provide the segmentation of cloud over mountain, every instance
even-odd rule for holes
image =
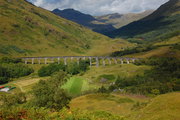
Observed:
[[[138,12],[142,12],[149,9],[156,9],[161,5],[168,1],[169,0],[27,0],[38,6],[39,6],[49,10],[52,10],[56,8],[63,9],[69,8],[73,8],[82,12],[94,15],[99,15],[111,13],[120,13],[125,14],[123,13]]]

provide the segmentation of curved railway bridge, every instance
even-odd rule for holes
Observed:
[[[106,66],[106,64],[128,64],[133,63],[137,60],[139,60],[139,58],[132,58],[116,57],[100,56],[58,56],[56,57],[26,57],[20,58],[24,60],[25,64],[47,64],[57,62],[59,65],[62,61],[63,62],[65,66],[66,64],[67,66],[68,62],[71,62],[75,60],[79,65],[80,60],[89,60],[90,66],[92,66],[92,63],[96,62],[96,65],[97,67],[102,64],[104,66]]]

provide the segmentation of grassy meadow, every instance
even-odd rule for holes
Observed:
[[[55,56],[86,55],[106,55],[118,50],[122,47],[132,46],[134,45],[126,41],[121,39],[111,39],[103,35],[94,32],[80,25],[70,21],[64,19],[55,15],[49,11],[35,6],[23,0],[13,1],[2,0],[0,3],[0,12],[1,10],[0,17],[1,15],[0,24],[0,43],[1,41],[0,50],[0,56],[11,56],[15,57],[30,56]]]

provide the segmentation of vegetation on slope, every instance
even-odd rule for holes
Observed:
[[[109,32],[115,30],[115,28],[110,24],[106,24],[102,23],[96,24],[92,22],[96,20],[97,19],[93,17],[93,16],[79,12],[79,11],[72,9],[66,9],[62,10],[56,9],[51,12],[53,13],[64,18],[75,22],[86,27],[91,29],[96,32],[104,34],[103,33]]]
[[[120,40],[113,40],[85,28],[77,24],[59,17],[48,11],[41,8],[36,7],[29,3],[24,0],[1,0],[0,3],[0,43],[1,41],[0,50],[0,55],[24,56],[46,56],[69,55],[103,55],[119,49],[120,46],[124,46],[127,42],[124,42]],[[98,50],[102,49],[102,51]],[[101,46],[98,45],[101,44]]]
[[[30,75],[30,74],[34,72],[34,70],[33,69],[28,67],[28,66],[22,64],[20,60],[18,59],[3,58],[1,59],[0,60],[0,84],[4,84],[8,82],[13,78],[17,78]]]
[[[170,1],[163,5],[157,10],[152,14],[138,21],[132,23],[119,29],[120,30],[115,30],[114,32],[106,34],[113,37],[122,37],[129,38],[134,37],[135,40],[154,41],[160,41],[168,39],[179,35],[180,31],[180,17],[179,10],[180,3],[179,5],[179,0],[170,0]]]
[[[117,78],[116,84],[109,87],[110,90],[118,89],[122,89],[126,91],[127,92],[133,93],[150,94],[163,94],[169,92],[175,91],[179,91],[180,81],[179,77],[180,67],[180,61],[179,59],[171,58],[158,58],[160,59],[155,58],[157,59],[152,59],[145,61],[135,63],[138,64],[136,65],[143,64],[151,65],[154,67],[150,70],[148,70],[141,76],[137,75],[137,76],[130,78],[125,78],[121,77]]]
[[[180,93],[178,92],[174,93],[170,93],[158,96],[156,98],[152,99],[150,103],[148,103],[146,107],[144,107],[141,109],[137,111],[128,118],[128,120],[160,120],[178,120],[180,117],[179,113],[178,115],[180,108]]]

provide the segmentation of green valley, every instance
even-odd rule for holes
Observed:
[[[61,9],[62,5],[66,6],[68,3],[75,7],[81,8],[81,2],[86,3],[87,11],[92,7],[96,9],[99,2],[105,5],[105,1],[67,1],[65,5],[63,1],[58,1],[54,0],[49,3],[49,1],[19,0],[1,0],[0,3],[0,120],[180,120],[180,102],[180,34],[179,9],[180,4],[179,0],[171,0],[161,6],[151,14],[146,17],[111,32],[107,32],[107,36],[94,32],[85,26],[81,22],[92,16],[90,16],[69,8],[66,12],[65,16],[78,19],[80,23],[78,24],[66,19],[52,13],[51,10],[56,8]],[[130,20],[124,16],[122,21],[118,21],[122,16],[117,17],[116,14],[110,14],[97,18],[102,20],[107,19],[103,22],[111,22],[110,18],[116,21],[118,26],[122,26]],[[117,6],[121,4],[122,9],[124,3],[135,11],[141,8],[142,3],[135,1],[140,5],[126,4],[128,0],[121,3],[113,2],[110,10],[117,10]],[[103,6],[100,11],[91,9],[96,13],[102,12],[107,14]],[[68,14],[68,10],[78,12],[76,15],[72,14]],[[137,17],[141,19],[141,13],[134,13]],[[147,7],[147,1],[143,0],[143,5]],[[153,1],[148,1],[153,5]],[[87,17],[83,18],[84,14]],[[91,7],[89,9],[88,3]]]

